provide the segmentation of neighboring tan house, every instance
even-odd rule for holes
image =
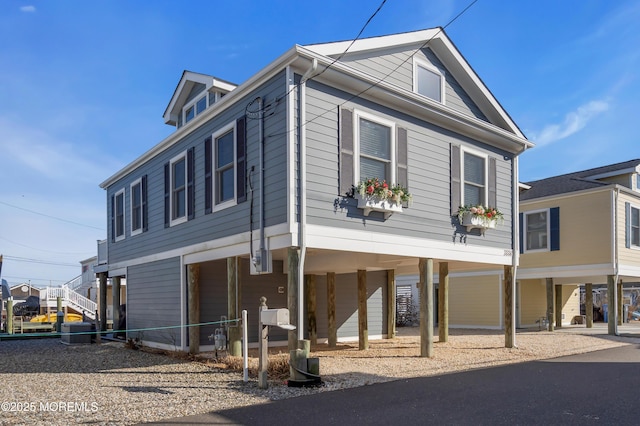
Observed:
[[[364,349],[369,339],[394,336],[395,276],[423,272],[420,284],[426,292],[435,272],[504,271],[505,297],[512,302],[514,285],[510,272],[517,261],[517,155],[532,146],[441,28],[342,42],[293,47],[241,85],[185,70],[164,114],[165,123],[176,127],[175,132],[100,184],[107,194],[108,238],[100,247],[96,271],[101,282],[114,279],[114,289],[126,277],[127,325],[129,329],[156,328],[127,336],[141,338],[146,345],[189,351],[211,349],[209,337],[220,324],[185,328],[189,325],[239,318],[242,308],[249,312],[250,342],[257,342],[259,297],[266,296],[269,308],[287,307],[296,330],[288,333],[271,326],[270,342],[309,338],[330,343],[357,339]],[[463,226],[457,216],[459,205],[481,205],[499,208],[505,222],[485,231],[483,224]],[[401,186],[413,196],[410,204],[398,191],[387,201],[361,195],[353,188],[371,177]],[[240,341],[235,328],[229,328],[231,346]],[[504,320],[511,325],[514,312],[505,310]],[[426,297],[422,308],[433,307],[434,298]]]
[[[640,281],[640,158],[629,161],[524,183],[520,194],[521,250],[520,265],[517,272],[518,289],[519,323],[523,326],[532,326],[543,317],[549,317],[550,323],[558,326],[570,324],[574,317],[580,315],[580,286],[586,285],[587,304],[593,285],[607,284],[609,330],[613,331],[614,322],[622,320],[622,284]],[[587,305],[586,313],[592,312]],[[610,296],[615,293],[615,302]]]

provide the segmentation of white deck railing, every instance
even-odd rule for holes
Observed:
[[[71,307],[79,312],[84,312],[87,317],[94,319],[97,307],[97,303],[75,292],[65,285],[61,287],[48,287],[40,292],[40,296],[41,300],[52,301],[60,297],[64,303],[66,302],[67,306]]]

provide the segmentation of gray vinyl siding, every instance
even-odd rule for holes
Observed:
[[[188,103],[203,92],[206,88],[205,84],[200,83],[196,83],[193,87],[184,103]]]
[[[258,310],[261,297],[266,297],[268,308],[287,308],[287,277],[283,272],[282,261],[274,261],[273,273],[262,275],[249,275],[249,260],[241,259],[240,283],[241,301],[238,312],[246,309],[248,313],[248,335],[250,344],[258,341]],[[228,316],[227,260],[223,260],[200,263],[200,323],[220,322],[224,315],[229,320],[235,319]],[[200,345],[212,345],[213,341],[208,339],[221,324],[201,326],[200,333]],[[277,327],[271,327],[269,331],[269,340],[273,342],[287,340],[287,332]],[[285,292],[280,294],[277,287],[283,287]]]
[[[355,68],[370,74],[377,79],[382,79],[386,82],[393,84],[406,90],[413,91],[413,66],[414,62],[412,55],[438,69],[445,77],[445,105],[459,112],[487,121],[484,115],[429,47],[417,51],[413,48],[407,51],[407,47],[399,46],[381,53],[377,51],[374,57],[368,52],[347,55],[340,60]]]
[[[180,292],[181,287],[180,258],[174,258],[136,266],[129,267],[127,274],[127,329],[143,329],[161,327],[173,327],[181,325]],[[176,350],[180,348],[180,327],[166,329],[131,332],[127,334],[129,338],[140,337],[142,340],[176,346]]]
[[[316,82],[309,82],[307,90],[307,216],[307,223],[345,229],[363,230],[449,242],[454,238],[465,236],[468,244],[476,243],[492,247],[511,248],[511,185],[512,161],[511,156],[479,142],[420,120],[361,99],[344,102],[349,98],[347,94]],[[366,218],[357,206],[357,200],[339,194],[339,172],[338,121],[335,113],[330,113],[312,121],[308,120],[328,110],[333,111],[338,104],[351,110],[355,108],[395,122],[397,126],[408,129],[408,187],[413,196],[413,203],[410,207],[384,221],[381,213],[373,212]],[[466,146],[495,158],[497,163],[497,208],[504,213],[504,224],[482,236],[476,230],[468,233],[456,225],[457,219],[452,218],[450,210],[450,150],[452,144]]]
[[[109,212],[111,196],[121,188],[125,188],[125,239],[114,243],[109,239],[109,262],[114,263],[212,240],[249,231],[250,199],[235,206],[205,215],[204,140],[217,130],[242,117],[248,104],[257,96],[261,96],[267,104],[285,93],[285,75],[283,71],[258,89],[215,117],[203,124],[157,156],[107,189],[107,200]],[[282,100],[266,113],[264,129],[265,143],[265,221],[266,227],[287,222],[287,189],[286,102]],[[166,229],[164,223],[164,164],[190,148],[195,148],[195,219]],[[129,184],[144,175],[148,175],[148,231],[132,237],[130,233],[130,195]],[[247,176],[252,166],[256,169],[251,177],[257,198],[260,189],[258,176],[259,162],[258,120],[250,116],[247,120]],[[256,202],[253,221],[254,229],[260,224]],[[108,236],[111,236],[111,221],[108,219]]]

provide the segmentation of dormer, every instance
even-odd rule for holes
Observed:
[[[179,128],[188,123],[211,106],[217,102],[228,93],[238,87],[234,84],[208,75],[193,72],[185,70],[164,113],[164,117],[165,123]]]
[[[621,167],[611,170],[586,176],[586,178],[604,183],[617,184],[626,187],[635,191],[640,192],[640,164],[639,160],[633,160],[630,162],[621,164],[625,167]]]

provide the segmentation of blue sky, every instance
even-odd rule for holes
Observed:
[[[2,0],[0,4],[0,251],[5,257],[2,276],[12,284],[30,281],[35,285],[60,284],[80,274],[79,261],[96,255],[96,240],[106,238],[106,194],[97,185],[174,131],[162,122],[162,114],[184,69],[209,74],[240,84],[294,45],[352,39],[379,5],[380,0],[307,2],[238,0],[231,2],[207,1],[28,1]],[[508,1],[480,0],[445,30],[491,91],[536,147],[521,157],[520,179],[526,181],[640,157],[635,131],[640,94],[640,2],[600,0],[528,0]],[[415,1],[388,0],[362,36],[374,36],[444,26],[466,7],[472,0]]]

